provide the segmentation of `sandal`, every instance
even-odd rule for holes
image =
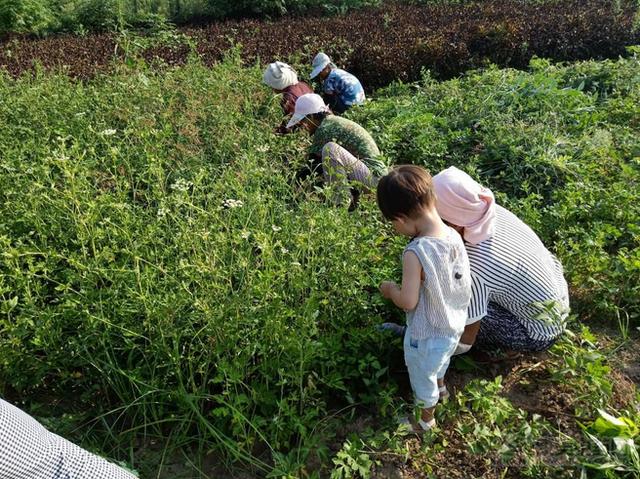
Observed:
[[[436,423],[435,419],[431,419],[431,420],[427,422],[419,419],[416,424],[415,419],[408,417],[401,417],[398,421],[401,428],[405,431],[410,434],[414,434],[421,435],[435,427]]]

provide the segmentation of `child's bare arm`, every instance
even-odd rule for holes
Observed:
[[[383,282],[380,286],[380,292],[385,298],[390,299],[400,308],[407,310],[411,310],[416,307],[419,299],[419,291],[421,282],[422,268],[419,259],[415,253],[409,251],[403,255],[403,268],[402,287],[398,286],[395,282],[387,281]]]

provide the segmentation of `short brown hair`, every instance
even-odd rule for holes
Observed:
[[[436,198],[431,176],[427,170],[421,167],[413,165],[400,165],[379,180],[377,187],[377,200],[379,208],[386,219],[391,220],[397,219],[401,216],[412,217],[421,209],[433,206]]]

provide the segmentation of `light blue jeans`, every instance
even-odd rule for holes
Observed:
[[[418,340],[411,338],[408,329],[404,338],[404,352],[405,362],[408,369],[411,386],[415,396],[416,404],[423,408],[430,408],[435,406],[439,399],[439,394],[437,380],[443,378],[448,368],[451,357],[457,346],[459,337],[435,337]]]

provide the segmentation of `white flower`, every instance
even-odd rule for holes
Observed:
[[[278,232],[282,230],[282,228],[278,226],[274,225],[272,225],[272,229],[274,232]]]
[[[179,178],[175,183],[171,185],[171,189],[184,192],[189,190],[189,188],[194,184],[190,181],[186,180],[183,178]]]
[[[159,208],[157,212],[157,216],[161,218],[166,216],[169,211],[168,209],[164,208]]]
[[[281,250],[282,254],[286,254],[290,252],[289,251],[287,248],[283,247],[281,247]]]
[[[267,145],[262,145],[258,147],[257,146],[256,150],[261,153],[265,153],[269,151],[269,146]]]
[[[242,200],[230,199],[226,199],[223,203],[224,208],[229,208],[227,209],[243,207],[243,203],[244,204]]]
[[[248,231],[244,230],[241,233],[241,238],[245,240],[249,239],[249,238],[251,235],[252,234]]]
[[[106,129],[101,132],[101,135],[106,136],[112,136],[116,134],[118,130],[114,129]]]

